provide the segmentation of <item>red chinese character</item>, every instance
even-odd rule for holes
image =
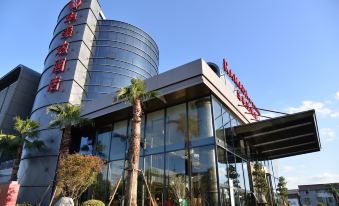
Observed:
[[[69,23],[75,20],[76,20],[77,16],[77,13],[72,11],[69,15],[66,16],[66,18],[65,23]]]
[[[48,87],[48,92],[54,92],[59,90],[60,86],[61,78],[60,76],[56,76],[55,78],[51,79]]]
[[[53,68],[53,73],[64,72],[66,60],[66,58],[65,58],[63,59],[62,59],[55,61],[54,70]]]
[[[72,0],[71,2],[70,0],[69,6],[70,10],[74,11],[78,9],[78,8],[82,3],[82,1],[80,0]]]
[[[72,36],[73,34],[73,29],[74,29],[72,25],[70,26],[69,26],[63,31],[62,36],[63,38],[67,38]]]
[[[68,48],[69,44],[66,40],[64,43],[57,48],[57,55],[62,56],[67,54],[68,52]]]

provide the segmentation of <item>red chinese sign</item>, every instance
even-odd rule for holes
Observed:
[[[68,4],[68,5],[70,9],[70,10],[75,11],[79,8],[78,7],[82,4],[82,1],[80,0],[74,0],[72,1]]]
[[[48,92],[53,92],[58,91],[60,87],[61,77],[59,76],[55,76],[55,78],[51,79],[48,87]]]
[[[73,35],[73,31],[74,27],[72,26],[73,25],[69,26],[63,31],[62,36],[63,38],[67,38],[72,36]]]
[[[70,23],[75,20],[76,20],[77,16],[77,13],[72,11],[69,15],[66,16],[65,24],[66,23]]]
[[[77,19],[77,10],[83,2],[80,0],[73,0],[69,2],[68,6],[70,10],[70,13],[65,17],[65,21],[63,21],[69,25],[62,31],[61,35],[61,39],[64,39],[72,37],[74,32],[74,26],[70,24]],[[56,74],[62,73],[65,71],[66,59],[67,58],[63,56],[67,56],[69,49],[69,42],[65,41],[63,41],[65,42],[58,47],[57,46],[56,52],[56,56],[64,57],[61,59],[57,59],[55,62],[52,73]],[[55,76],[54,78],[50,80],[50,82],[48,86],[48,92],[54,92],[59,91],[61,82],[62,81],[61,76]]]
[[[237,91],[237,97],[238,99],[243,105],[250,114],[257,120],[258,120],[258,116],[260,116],[260,113],[256,106],[253,102],[249,96],[247,91],[243,84],[240,81],[233,71],[229,68],[228,63],[226,59],[223,59],[223,68],[225,72],[230,78],[233,81],[237,88],[236,93]]]
[[[56,61],[54,66],[53,73],[55,73],[64,72],[66,60],[66,58],[62,59]]]
[[[62,56],[66,55],[68,52],[69,43],[66,41],[64,43],[57,48],[57,55]]]

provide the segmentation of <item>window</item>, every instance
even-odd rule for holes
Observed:
[[[186,104],[181,104],[176,106],[168,108],[166,114],[166,149],[167,151],[177,149],[183,149],[185,146],[185,142],[187,138],[187,123],[186,108]]]
[[[211,143],[213,143],[213,133],[211,107],[211,102],[209,97],[205,97],[197,100],[192,101],[188,103],[189,110],[188,118],[189,116],[189,138],[192,144],[192,146],[196,146]]]
[[[146,154],[162,152],[164,151],[164,110],[160,110],[147,114],[146,121],[146,125],[145,144],[145,152]]]
[[[164,194],[163,195],[164,171],[164,154],[158,154],[156,155],[152,155],[146,156],[144,161],[145,163],[145,175],[147,182],[148,182],[150,191],[153,196],[153,200],[157,202],[159,206],[162,205]],[[152,205],[151,203],[151,199],[148,194],[146,191],[145,194],[144,205]]]
[[[114,123],[114,127],[111,144],[110,160],[124,159],[125,157],[127,137],[126,132],[127,134],[127,120],[123,120],[125,121],[116,122]]]
[[[218,192],[216,172],[216,167],[214,146],[205,146],[191,149],[191,169],[192,167],[191,186],[192,184],[191,193],[192,195],[191,202],[193,206],[208,205],[218,205]]]
[[[166,164],[165,180],[166,190],[167,192],[165,200],[165,205],[174,205],[175,202],[179,202],[180,199],[185,202],[189,201],[189,188],[188,163],[188,157],[185,150],[180,150],[178,151],[166,153],[166,160],[165,164]]]
[[[96,150],[96,154],[102,158],[106,160],[109,160],[109,155],[111,136],[111,132],[112,128],[111,125],[109,126],[107,126],[98,130],[97,135]]]

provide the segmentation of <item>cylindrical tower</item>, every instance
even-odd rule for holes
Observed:
[[[83,101],[89,101],[100,98],[101,95],[115,93],[118,89],[129,85],[132,78],[146,79],[158,74],[159,52],[156,44],[151,37],[139,28],[123,22],[112,20],[100,20],[97,25],[96,34],[96,38],[94,41],[92,52],[92,58],[90,59],[88,75],[85,86],[86,95],[83,96]]]

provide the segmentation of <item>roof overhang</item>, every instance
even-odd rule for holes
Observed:
[[[307,111],[279,117],[257,122],[234,127],[235,136],[238,138],[243,139],[251,149],[251,154],[249,155],[252,160],[262,160],[275,159],[298,155],[313,152],[320,151],[321,146],[318,131],[316,117],[314,109]]]

